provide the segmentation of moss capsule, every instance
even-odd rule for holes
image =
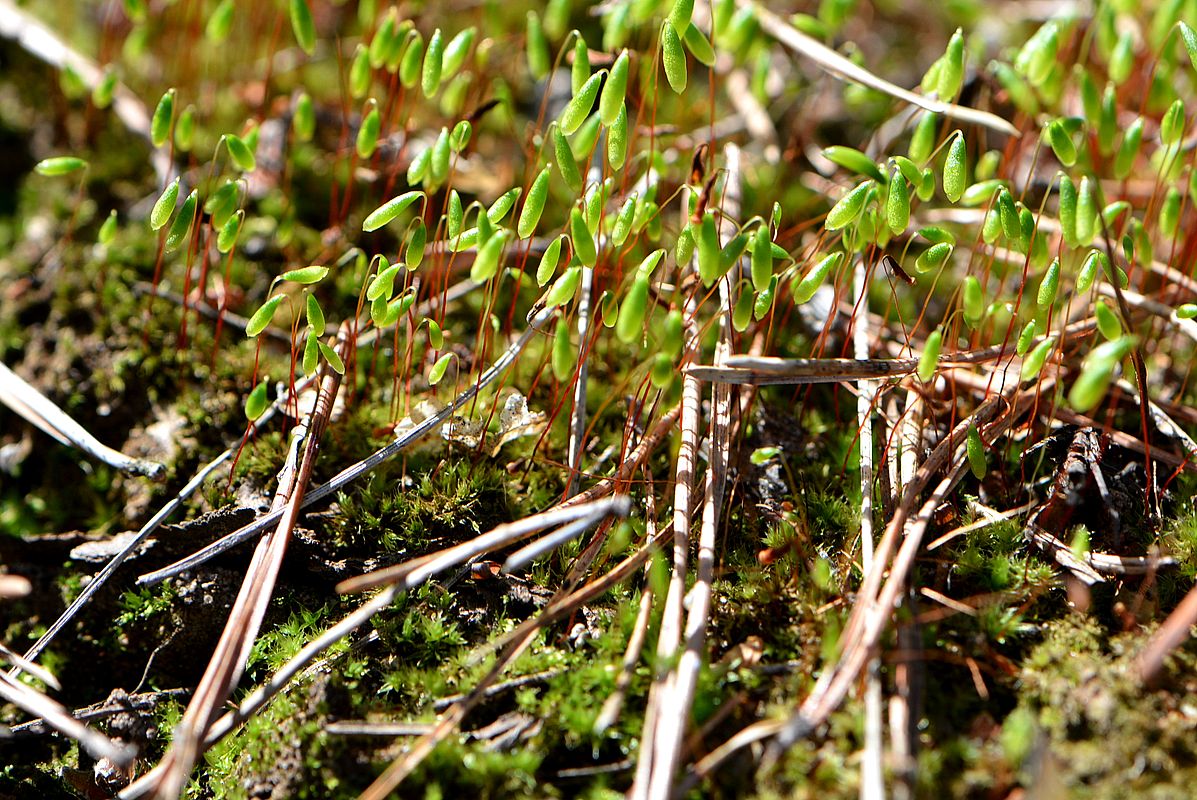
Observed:
[[[841,198],[828,213],[825,219],[825,228],[829,230],[837,230],[845,227],[853,222],[860,216],[870,192],[876,183],[870,179],[860,183]]]
[[[647,309],[649,290],[649,276],[637,273],[627,293],[621,301],[616,329],[617,338],[626,343],[631,343],[641,336],[645,316]]]
[[[311,11],[306,0],[290,0],[290,16],[293,32],[297,42],[303,51],[309,55],[313,54],[315,49],[316,35],[314,22]]]
[[[626,160],[628,141],[628,128],[627,113],[625,104],[621,103],[614,121],[607,131],[606,146],[607,161],[613,171],[622,169]]]
[[[1098,211],[1091,179],[1087,175],[1081,179],[1078,191],[1076,223],[1076,234],[1078,245],[1087,246],[1092,242],[1096,232],[1098,219]]]
[[[563,132],[567,135],[573,134],[587,118],[592,110],[606,71],[600,71],[588,79],[565,107],[558,119],[558,123]]]
[[[932,246],[919,255],[915,263],[915,270],[920,273],[926,273],[941,268],[953,252],[953,245],[946,243],[939,243]]]
[[[684,324],[682,312],[675,309],[668,314],[664,323],[661,341],[662,353],[666,355],[672,360],[678,358],[682,351],[684,343]]]
[[[752,281],[754,289],[759,292],[765,289],[769,284],[773,275],[773,263],[772,244],[768,229],[765,225],[761,225],[753,237],[750,260]]]
[[[505,242],[505,236],[498,234],[491,236],[478,250],[470,272],[470,279],[478,283],[483,283],[488,281],[496,275],[499,269],[500,259]]]
[[[363,222],[362,230],[366,232],[374,231],[388,224],[417,200],[423,198],[423,191],[413,190],[404,193],[388,201],[369,214]]]
[[[1108,340],[1118,339],[1123,333],[1122,325],[1117,315],[1104,299],[1099,298],[1095,306],[1095,312],[1097,327],[1102,336]]]
[[[545,302],[546,306],[558,306],[565,305],[572,301],[580,284],[582,275],[580,267],[574,267],[566,270],[554,283],[546,295]]]
[[[581,193],[584,185],[582,177],[567,139],[558,127],[554,125],[552,129],[554,152],[558,169],[568,187],[576,194]]]
[[[981,480],[985,477],[987,469],[984,447],[976,424],[970,424],[967,433],[966,450],[970,468],[976,479]]]
[[[619,55],[612,66],[602,90],[599,107],[600,118],[603,124],[609,127],[613,124],[624,103],[629,71],[629,57],[628,52],[625,48]]]
[[[668,83],[675,93],[680,94],[685,90],[687,83],[687,69],[686,58],[679,35],[673,25],[667,21],[662,27],[661,32],[662,59]]]
[[[945,162],[942,179],[945,196],[954,203],[960,199],[967,187],[967,174],[966,149],[963,135],[957,131],[953,136]]]
[[[886,223],[891,233],[896,235],[904,232],[909,223],[910,213],[910,200],[906,181],[900,172],[896,172],[889,184],[889,189],[886,204]]]
[[[176,90],[171,88],[161,96],[152,116],[150,130],[152,144],[156,147],[161,147],[169,138],[174,115],[174,103]]]
[[[962,30],[958,28],[950,39],[941,62],[937,84],[937,92],[940,99],[949,101],[953,99],[959,91],[964,73],[964,42]]]
[[[1025,357],[1020,372],[1020,381],[1025,381],[1037,378],[1055,344],[1055,337],[1048,337],[1035,346]],[[1029,323],[1032,327],[1035,323]]]
[[[247,397],[244,408],[247,419],[252,422],[261,417],[269,405],[268,394],[268,382],[263,378],[254,388]]]
[[[843,253],[838,251],[823,257],[803,278],[798,284],[794,291],[794,302],[799,305],[807,302],[813,297],[818,288],[826,282],[828,275],[840,265],[843,259]]]
[[[1055,119],[1050,122],[1046,129],[1046,137],[1051,148],[1056,157],[1064,166],[1069,167],[1075,164],[1077,156],[1077,151],[1071,136],[1066,130],[1061,120]]]
[[[551,368],[556,379],[561,383],[567,380],[573,375],[575,351],[571,344],[568,325],[566,319],[562,318],[557,321],[551,357]]]
[[[191,193],[187,196],[167,234],[164,245],[165,252],[172,252],[184,243],[188,239],[194,220],[198,199],[198,191],[193,189]]]
[[[974,276],[970,275],[965,278],[962,293],[963,297],[964,317],[967,324],[974,329],[984,317],[985,307],[983,290],[979,280]]]
[[[256,159],[253,152],[245,140],[235,134],[227,134],[224,138],[229,155],[236,167],[243,172],[252,172],[256,167]]]
[[[1055,301],[1057,297],[1059,286],[1060,263],[1058,258],[1052,260],[1039,286],[1037,294],[1037,305],[1042,308],[1051,306]]]
[[[708,211],[704,215],[698,227],[696,240],[698,273],[705,287],[711,287],[720,276],[720,249],[717,230],[717,226],[712,213]]]
[[[924,112],[920,117],[912,134],[908,154],[911,161],[920,165],[925,163],[930,156],[935,146],[935,137],[938,125],[938,116],[930,112]]]
[[[554,275],[560,258],[563,236],[558,236],[547,246],[538,266],[536,274],[536,285],[543,287]]]
[[[920,380],[927,382],[933,377],[936,371],[939,356],[942,349],[943,335],[941,330],[937,329],[929,334],[926,340],[923,352],[920,357],[917,370]]]
[[[547,76],[551,67],[550,49],[539,18],[535,11],[528,11],[526,17],[526,58],[530,72],[535,80],[542,80]]]

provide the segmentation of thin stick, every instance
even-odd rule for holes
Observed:
[[[861,498],[860,509],[860,537],[863,569],[866,573],[872,568],[874,559],[873,504],[874,460],[873,424],[872,413],[878,387],[877,380],[860,380],[857,398],[857,418]],[[865,739],[861,765],[861,800],[884,800],[885,794],[883,775],[883,739],[882,692],[879,657],[874,656],[866,666],[865,707]],[[869,356],[869,316],[865,314],[853,319],[853,354],[856,360],[867,360]],[[854,268],[855,306],[862,309],[868,309],[868,271],[863,258],[857,260]]]
[[[46,724],[79,743],[89,754],[98,759],[106,758],[123,765],[131,762],[135,754],[135,748],[115,742],[77,720],[61,704],[5,673],[0,672],[0,698],[43,720]]]
[[[72,445],[98,460],[120,471],[160,479],[165,475],[165,466],[160,463],[128,456],[105,445],[34,387],[2,363],[0,363],[0,402],[43,431],[64,444]]]
[[[902,88],[870,72],[818,41],[804,34],[760,4],[739,0],[737,5],[751,7],[762,29],[780,43],[798,54],[815,62],[818,66],[839,79],[860,84],[926,110],[971,124],[981,125],[1002,134],[1019,138],[1020,132],[1010,122],[992,113],[927,97]]]

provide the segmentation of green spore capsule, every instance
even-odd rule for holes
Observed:
[[[822,152],[823,156],[832,162],[851,171],[874,179],[880,183],[886,183],[885,175],[874,161],[862,152],[850,147],[836,145],[825,148]]]
[[[253,172],[256,167],[256,159],[253,152],[245,140],[234,134],[227,134],[224,138],[225,144],[230,157],[237,168],[243,172]]]
[[[667,21],[662,27],[661,32],[662,59],[668,83],[673,91],[677,94],[683,93],[687,84],[687,68],[686,59],[681,40],[673,25]]]
[[[268,326],[284,297],[283,295],[275,295],[266,301],[250,318],[246,325],[246,335],[251,338],[258,336]]]
[[[668,314],[663,325],[661,343],[662,353],[672,360],[678,358],[682,351],[684,343],[684,322],[682,312],[675,309]]]
[[[1018,212],[1013,199],[1009,191],[1003,188],[999,192],[997,198],[997,206],[1003,233],[1009,242],[1016,243],[1021,240],[1021,229]]]
[[[177,178],[167,186],[153,206],[149,219],[152,230],[157,231],[168,222],[176,207],[179,190],[180,179]]]
[[[165,252],[172,252],[183,244],[189,238],[198,202],[198,191],[193,189],[185,200],[167,234],[164,245]]]
[[[1117,315],[1104,299],[1099,298],[1095,306],[1095,314],[1098,330],[1105,339],[1112,340],[1119,338],[1123,333],[1122,325]]]
[[[772,244],[769,234],[769,230],[763,223],[753,236],[750,260],[752,281],[754,289],[759,292],[764,290],[769,284],[773,276],[773,263]]]
[[[441,29],[437,27],[430,37],[424,55],[421,74],[421,91],[425,97],[430,98],[434,96],[440,88],[443,68],[444,46],[443,35]]]
[[[495,276],[498,272],[500,260],[506,237],[502,235],[492,235],[478,250],[470,272],[470,279],[477,283],[485,283]]]
[[[37,173],[44,176],[55,177],[67,175],[84,169],[88,166],[88,162],[80,158],[69,156],[59,156],[45,159],[37,163],[34,168]]]
[[[381,118],[377,107],[372,102],[370,110],[364,117],[356,139],[356,153],[360,159],[369,159],[375,151],[380,130]]]
[[[987,467],[983,443],[980,436],[979,431],[975,423],[970,423],[967,434],[966,448],[967,456],[972,473],[977,480],[981,480],[986,476]]]
[[[669,385],[675,374],[675,369],[673,360],[666,354],[662,352],[657,352],[654,357],[652,367],[650,373],[650,381],[655,388],[662,389]]]
[[[433,365],[429,372],[428,378],[429,384],[435,386],[442,380],[453,357],[453,353],[443,353]]]
[[[935,136],[939,122],[937,115],[930,112],[924,112],[920,117],[913,132],[908,152],[910,160],[916,164],[922,165],[929,159],[935,145]]]
[[[1087,175],[1081,179],[1078,192],[1076,224],[1077,243],[1082,246],[1087,246],[1092,242],[1096,232],[1098,220],[1098,211],[1091,179]]]
[[[721,276],[720,267],[720,249],[716,223],[712,212],[706,212],[698,227],[696,240],[697,254],[697,263],[699,275],[704,285],[709,288]]]
[[[563,318],[557,321],[551,358],[551,368],[556,379],[560,382],[565,382],[573,375],[575,352],[571,344],[567,321]]]
[[[558,169],[566,184],[574,194],[580,194],[584,186],[582,177],[567,139],[558,127],[554,125],[552,131],[553,146]]]
[[[959,91],[963,79],[965,62],[963,31],[958,28],[950,39],[944,55],[942,59],[937,82],[937,92],[940,99],[949,101],[953,99]]]
[[[1016,354],[1021,357],[1029,350],[1035,336],[1036,324],[1032,321],[1026,324],[1021,331],[1016,343]]]
[[[314,374],[318,366],[319,352],[318,340],[317,336],[313,331],[309,331],[307,335],[302,358],[302,368],[304,373],[308,375]]]
[[[800,305],[809,301],[823,284],[831,272],[839,267],[843,260],[843,253],[837,251],[822,258],[803,278],[794,290],[794,303]]]
[[[621,302],[616,329],[616,334],[620,341],[629,344],[641,337],[646,313],[649,293],[649,275],[637,274],[629,290]]]
[[[106,246],[111,244],[115,237],[117,231],[118,219],[115,209],[110,211],[109,215],[101,225],[98,232],[97,241],[102,245]]]
[[[876,184],[873,180],[867,180],[860,183],[841,198],[828,213],[825,219],[824,225],[827,230],[837,230],[845,227],[853,222],[860,216],[870,192]]]
[[[979,280],[974,276],[970,275],[965,278],[962,294],[963,298],[964,316],[966,323],[974,329],[984,317],[985,307],[983,290]]]
[[[566,270],[554,283],[546,295],[545,302],[546,306],[551,307],[566,305],[572,301],[580,284],[582,275],[582,267],[573,267]]]
[[[173,121],[176,90],[172,88],[163,94],[155,108],[151,121],[150,131],[152,144],[156,147],[161,147],[169,139],[171,126]]]
[[[566,106],[558,119],[558,123],[564,134],[571,135],[578,129],[587,118],[592,110],[606,71],[600,71],[588,79]]]
[[[943,174],[943,188],[946,197],[953,203],[959,200],[967,187],[967,174],[966,149],[963,135],[958,130],[953,136],[946,159]]]
[[[1073,166],[1076,162],[1077,156],[1077,151],[1071,136],[1066,130],[1062,121],[1057,119],[1049,123],[1046,129],[1046,137],[1053,152],[1060,163],[1067,167]]]
[[[627,198],[617,214],[610,235],[611,244],[615,247],[621,247],[627,239],[631,232],[637,206],[638,196],[634,193]]]
[[[937,329],[929,334],[925,343],[924,349],[918,364],[917,373],[921,381],[928,382],[935,374],[940,353],[942,349],[943,335],[941,330]]]
[[[231,251],[237,240],[243,223],[245,214],[244,210],[238,209],[235,214],[231,215],[220,228],[217,239],[217,248],[220,253],[225,254]]]
[[[406,88],[410,89],[414,87],[421,77],[423,63],[424,43],[422,35],[417,31],[412,30],[408,35],[406,43],[403,48],[399,68],[400,83]]]
[[[574,253],[580,263],[587,267],[593,267],[597,260],[597,253],[593,236],[585,221],[582,211],[575,207],[570,213],[570,234]]]
[[[919,255],[915,263],[915,270],[919,273],[927,273],[941,268],[953,252],[953,245],[946,243],[939,243],[932,246]]]
[[[551,166],[546,165],[532,182],[517,224],[517,233],[521,239],[527,239],[535,230],[547,201]]]
[[[315,49],[316,35],[314,22],[310,8],[305,0],[290,0],[290,16],[292,27],[297,43],[306,54],[312,55]]]
[[[895,173],[889,184],[889,188],[886,205],[886,223],[890,231],[895,235],[904,232],[909,223],[910,213],[910,198],[905,178],[899,173]]]
[[[1062,237],[1066,245],[1072,247],[1076,245],[1077,200],[1078,198],[1076,186],[1068,176],[1061,173],[1060,177],[1059,198],[1059,215]]]
[[[412,190],[393,198],[377,208],[367,216],[362,225],[362,231],[369,232],[376,230],[388,224],[417,200],[423,198],[423,192],[416,190]]]
[[[1037,305],[1042,308],[1050,307],[1055,301],[1058,293],[1060,270],[1060,263],[1058,257],[1052,261],[1044,275],[1037,292]]]
[[[1020,372],[1020,381],[1024,382],[1037,378],[1055,344],[1055,337],[1048,337],[1035,346],[1025,357]],[[1034,322],[1030,323],[1033,332]]]
[[[247,397],[244,407],[246,417],[250,422],[255,421],[260,418],[269,406],[268,391],[268,382],[264,379],[257,384]]]
[[[773,275],[767,287],[758,292],[755,299],[753,309],[753,316],[755,320],[759,321],[765,318],[772,309],[777,287],[779,284],[779,276]]]
[[[607,132],[606,144],[607,162],[613,171],[619,171],[625,165],[628,142],[628,124],[625,104],[621,104],[615,120]]]
[[[554,276],[561,254],[563,236],[558,236],[547,246],[538,266],[536,274],[536,284],[542,288]]]
[[[528,11],[526,17],[526,58],[530,72],[535,80],[543,80],[549,73],[551,65],[550,49],[539,18],[535,11]]]

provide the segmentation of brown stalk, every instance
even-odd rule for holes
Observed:
[[[663,662],[676,651],[680,639],[682,622],[682,600],[687,569],[694,470],[699,439],[699,424],[701,397],[701,383],[697,378],[686,374],[683,378],[682,398],[680,406],[681,441],[675,464],[673,514],[672,518],[673,544],[671,560],[671,573],[658,635],[657,656]],[[632,789],[629,798],[647,798],[651,779],[653,750],[645,745],[655,740],[655,728],[668,673],[660,671],[650,689],[648,701],[651,713],[646,712],[641,735],[642,750]],[[699,352],[699,334],[697,320],[696,282],[692,282],[684,302],[685,342],[681,363],[694,363]],[[689,201],[689,189],[681,193],[680,208],[684,224]],[[688,265],[690,274],[697,274],[693,264],[678,266],[680,278]]]

